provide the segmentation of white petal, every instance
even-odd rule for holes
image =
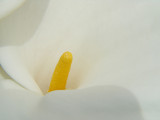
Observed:
[[[160,76],[159,75],[160,64],[159,45],[160,23],[159,25],[160,17],[159,2],[155,1],[147,1],[143,0],[137,1],[129,1],[125,0],[121,1],[115,0],[98,1],[84,0],[78,1],[71,0],[67,1],[51,1],[45,15],[41,25],[32,40],[27,43],[19,49],[21,53],[24,64],[27,66],[27,72],[29,71],[31,76],[34,78],[44,92],[47,91],[52,73],[61,53],[67,50],[71,51],[73,53],[74,59],[70,74],[68,81],[68,88],[75,88],[93,85],[101,84],[105,85],[112,84],[122,86],[127,88],[136,94],[144,110],[147,111],[150,106],[157,106],[160,104],[155,100],[159,100],[158,93],[160,92],[159,83]],[[159,110],[156,108],[151,110],[155,113]],[[148,115],[149,117],[152,113],[150,111]],[[16,75],[19,75],[17,71]]]
[[[4,70],[0,67],[0,90],[13,89],[23,90],[24,88],[21,87],[21,86],[14,82],[14,80],[13,80],[6,74]]]
[[[30,74],[27,70],[27,68],[23,62],[23,61],[20,57],[20,55],[16,48],[12,47],[6,48],[8,47],[4,48],[6,47],[2,48],[1,47],[0,54],[0,62],[7,73],[9,75],[20,84],[26,88],[35,92],[41,93],[41,91]]]
[[[19,90],[23,90],[24,88],[19,85],[12,80],[10,79],[1,79],[0,82],[0,90],[3,90],[8,89],[6,90],[10,89],[14,90],[18,89]]]
[[[0,112],[0,119],[5,120],[22,120],[20,119],[26,120],[30,118],[32,113],[32,110],[34,110],[41,97],[41,96],[36,95],[38,94],[33,94],[33,92],[31,92],[24,90],[0,90],[0,97],[1,95],[0,103],[1,107]]]
[[[15,9],[19,7],[25,0],[0,0],[0,18],[2,18],[7,15]]]
[[[134,96],[131,92],[126,89],[120,87],[112,86],[99,86],[81,90],[67,91],[55,91],[50,93],[43,97],[32,94],[26,91],[25,92],[17,91],[10,91],[0,92],[1,99],[0,100],[0,104],[3,109],[4,110],[0,109],[0,119],[4,119],[8,120],[12,118],[13,120],[16,119],[20,119],[41,120],[48,119],[48,120],[52,119],[59,120],[74,120],[72,119],[81,120],[95,120],[99,119],[102,120],[106,119],[113,120],[143,120],[143,116],[141,112],[141,108],[137,100],[136,96]]]
[[[17,9],[11,14],[4,18],[0,20],[0,46],[11,45],[20,45],[29,40],[33,36],[40,24],[43,18],[43,16],[46,11],[46,10],[49,0],[26,0],[22,6]],[[0,0],[0,5],[1,5],[1,1],[9,1],[11,2],[6,5],[10,5],[13,1],[13,3],[16,3],[15,0]],[[19,1],[21,0],[16,0]],[[0,7],[1,10],[1,6]]]
[[[72,52],[74,58],[73,63],[68,81],[68,88],[78,88],[88,80],[94,83],[95,82],[101,84],[110,84],[108,81],[114,81],[112,84],[123,83],[123,79],[126,83],[126,85],[130,83],[129,78],[133,81],[140,75],[145,76],[144,74],[155,69],[158,72],[160,64],[159,46],[160,20],[160,15],[159,4],[154,1],[139,1],[134,2],[124,1],[119,2],[115,0],[111,2],[107,1],[103,2],[95,1],[77,1],[72,0],[68,1],[56,1],[58,2],[51,1],[48,8],[39,30],[32,40],[27,43],[22,49],[24,52],[26,63],[37,82],[44,92],[47,91],[54,68],[60,56],[63,52],[68,50]],[[150,77],[146,86],[150,86],[150,84],[154,78]],[[146,80],[141,80],[143,84]],[[157,80],[153,83],[157,84]],[[136,85],[138,84],[134,84],[133,89]]]

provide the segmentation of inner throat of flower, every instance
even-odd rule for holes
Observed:
[[[73,57],[72,59],[72,55],[71,53],[67,51],[68,52],[63,53],[59,60],[58,64],[56,66],[53,74],[52,77],[50,84],[50,86],[48,92],[50,92],[56,90],[65,90],[68,76],[70,71],[72,61]]]

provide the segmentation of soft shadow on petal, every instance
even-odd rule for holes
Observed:
[[[4,109],[0,109],[0,119],[4,119],[7,120],[12,119],[19,120],[23,119],[24,120],[42,120],[47,119],[64,120],[68,119],[73,120],[102,120],[106,119],[113,120],[144,120],[141,111],[141,107],[140,107],[136,97],[128,90],[121,87],[113,86],[99,86],[97,87],[91,87],[86,89],[80,90],[55,91],[50,93],[45,96],[40,96],[29,91],[23,90],[10,90],[0,91],[0,95],[1,97],[0,102],[0,106]]]
[[[0,112],[0,119],[3,120],[29,120],[31,119],[31,115],[35,109],[35,107],[38,103],[42,96],[40,96],[24,89],[25,90],[0,90],[0,97],[1,95],[0,104],[1,107]]]
[[[19,52],[18,47],[5,47],[0,49],[0,63],[8,75],[13,79],[19,84],[23,86],[23,87],[35,92],[40,93],[38,94],[42,94],[41,91],[35,82],[35,81],[32,77],[30,73],[28,72],[27,67],[24,63],[23,61],[24,61],[22,57],[21,57]]]
[[[0,67],[0,79],[11,79],[9,75],[5,72],[1,66]]]
[[[11,13],[26,1],[24,0],[1,0],[0,3],[0,19],[6,16]]]
[[[38,28],[41,23],[42,20],[45,14],[49,1],[50,0],[26,0],[26,2],[18,9],[8,16],[0,20],[0,46],[13,45],[18,45],[22,44],[30,39],[34,35]],[[7,4],[10,5],[10,3]],[[10,0],[13,1],[15,0]],[[2,0],[4,1],[6,0]]]
[[[91,120],[144,120],[141,112],[141,108],[135,96],[129,91],[128,90],[121,87],[113,86],[100,86],[96,87],[93,87],[81,90],[56,91],[50,93],[45,96],[44,97],[41,101],[37,106],[36,110],[33,114],[34,118],[34,120],[53,119],[60,120]]]
[[[16,89],[20,90],[23,90],[24,88],[15,82],[11,79],[0,79],[0,90],[9,90],[7,89],[18,90]]]
[[[14,89],[19,89],[20,90],[25,89],[23,87],[18,84],[13,80],[12,80],[8,74],[3,70],[1,66],[0,67],[0,90]]]

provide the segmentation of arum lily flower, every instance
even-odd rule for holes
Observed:
[[[156,1],[148,1],[142,0],[138,1],[116,0],[67,0],[58,1],[54,0],[46,1],[41,0],[36,2],[31,0],[25,2],[22,6],[11,14],[1,19],[0,24],[1,39],[0,58],[1,70],[0,93],[1,98],[0,103],[1,107],[0,112],[0,119],[27,119],[40,120],[47,119],[64,120],[68,119],[85,120],[95,119],[124,120],[158,120],[159,116],[160,96],[159,98],[160,60],[159,48],[160,38],[160,7],[159,9],[160,2]],[[66,51],[70,51],[73,55],[73,60],[66,86],[66,90],[58,90],[47,93],[49,88],[53,72],[60,57]]]

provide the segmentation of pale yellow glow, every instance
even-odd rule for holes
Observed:
[[[50,85],[48,92],[50,92],[56,90],[64,90],[66,88],[66,84],[69,73],[71,67],[72,59],[72,54],[69,52],[65,52],[61,57],[56,67],[51,80]]]

